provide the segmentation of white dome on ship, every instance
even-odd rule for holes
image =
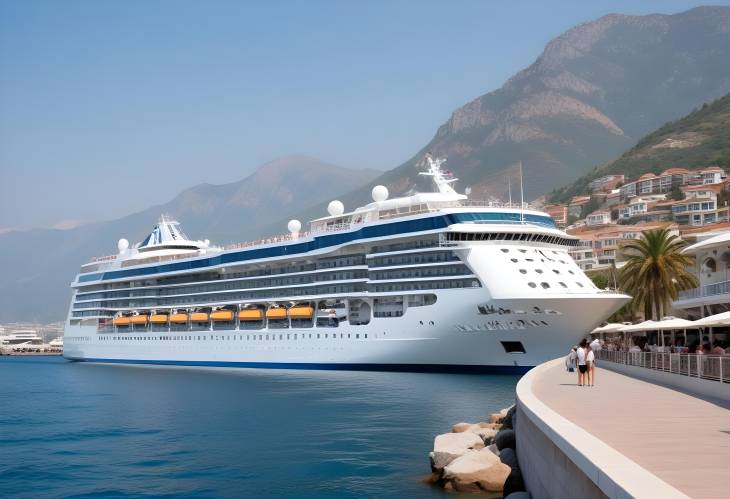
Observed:
[[[129,247],[129,242],[126,238],[123,238],[119,239],[118,244],[117,246],[120,253],[124,253]]]
[[[332,200],[328,205],[327,209],[328,213],[332,216],[338,216],[344,214],[344,206],[342,202],[338,200]]]
[[[289,221],[287,226],[288,230],[292,233],[296,233],[300,232],[302,225],[300,221],[295,219],[293,219]]]
[[[389,193],[388,188],[382,185],[377,185],[372,189],[371,193],[373,201],[378,202],[382,202],[388,199]]]

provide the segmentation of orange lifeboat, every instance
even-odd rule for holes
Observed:
[[[310,306],[296,306],[289,309],[289,317],[293,319],[304,319],[311,318],[314,313],[314,308]]]
[[[191,321],[194,322],[207,322],[209,319],[209,314],[204,312],[195,312],[191,314]]]
[[[131,323],[134,325],[146,325],[148,321],[148,315],[144,314],[139,314],[141,315],[136,315],[131,317]]]
[[[130,320],[129,317],[115,317],[112,322],[114,326],[126,326],[130,324]]]
[[[164,314],[155,314],[150,317],[150,323],[153,324],[166,324],[168,321],[168,315]]]
[[[233,321],[234,317],[233,311],[229,310],[218,310],[210,313],[210,318],[214,321]]]
[[[262,310],[258,309],[244,309],[239,312],[238,316],[240,321],[259,321],[263,319],[263,314]]]
[[[287,318],[287,312],[285,308],[281,307],[275,308],[269,308],[266,313],[266,318],[271,319],[278,320]]]
[[[175,313],[170,316],[170,322],[178,324],[185,323],[188,321],[188,314],[184,313]]]

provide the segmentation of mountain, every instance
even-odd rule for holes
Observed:
[[[668,123],[639,141],[637,145],[615,160],[595,169],[589,174],[550,194],[550,202],[564,202],[577,195],[587,192],[589,182],[597,177],[610,174],[625,174],[628,180],[634,180],[646,173],[658,173],[672,167],[683,167],[691,170],[714,165],[730,168],[730,93],[712,102],[705,104],[680,120]]]
[[[0,274],[4,277],[0,283],[0,322],[19,320],[55,321],[65,317],[70,297],[69,286],[80,266],[92,256],[114,253],[118,238],[125,237],[133,242],[142,240],[151,230],[162,212],[178,218],[187,234],[194,239],[207,238],[217,243],[255,239],[273,232],[286,233],[286,221],[273,228],[271,221],[288,214],[292,219],[308,206],[331,199],[333,195],[349,191],[372,180],[382,172],[371,170],[356,170],[339,167],[306,157],[294,156],[279,159],[266,164],[241,181],[222,185],[201,184],[183,192],[168,203],[151,207],[118,220],[84,225],[68,230],[41,229],[0,233]]]
[[[504,196],[507,189],[507,174],[512,175],[515,186],[518,161],[523,163],[526,198],[531,199],[568,183],[633,146],[639,138],[667,122],[681,117],[700,105],[726,94],[730,89],[730,7],[700,7],[680,14],[635,16],[613,14],[576,26],[548,43],[543,52],[533,64],[510,79],[499,89],[477,98],[456,110],[438,130],[432,140],[411,159],[378,179],[394,193],[404,192],[414,186],[425,187],[424,180],[418,178],[416,165],[426,152],[448,157],[447,165],[460,179],[459,186],[472,186],[472,197]],[[348,195],[345,200],[350,204],[361,204],[369,198],[369,189],[363,188]]]

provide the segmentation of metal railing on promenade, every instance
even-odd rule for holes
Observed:
[[[662,371],[686,376],[718,381],[722,383],[730,383],[730,356],[707,354],[702,355],[681,353],[610,351],[603,349],[595,353],[597,359],[627,365]]]

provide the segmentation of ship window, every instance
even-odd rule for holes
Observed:
[[[500,341],[506,353],[525,353],[525,349],[521,341]]]
[[[526,274],[527,272],[527,270],[525,269],[519,269],[519,272],[523,274]]]
[[[545,282],[542,282],[541,285],[544,289],[546,289],[550,288],[550,287],[549,283]]]
[[[543,270],[541,269],[537,269],[535,270],[538,274],[542,274],[543,272]]]
[[[582,283],[578,282],[576,282],[577,285],[582,288],[583,287],[584,287]]]
[[[504,253],[506,253],[510,250],[503,248],[500,250]]]
[[[560,274],[560,271],[556,269],[553,269],[553,272],[556,274]]]
[[[536,288],[536,283],[532,282],[529,282],[528,285],[532,288]]]
[[[567,288],[567,285],[563,282],[559,282],[559,283],[563,288]]]
[[[517,261],[519,260],[515,258],[511,258],[511,261],[515,263],[519,262]]]

